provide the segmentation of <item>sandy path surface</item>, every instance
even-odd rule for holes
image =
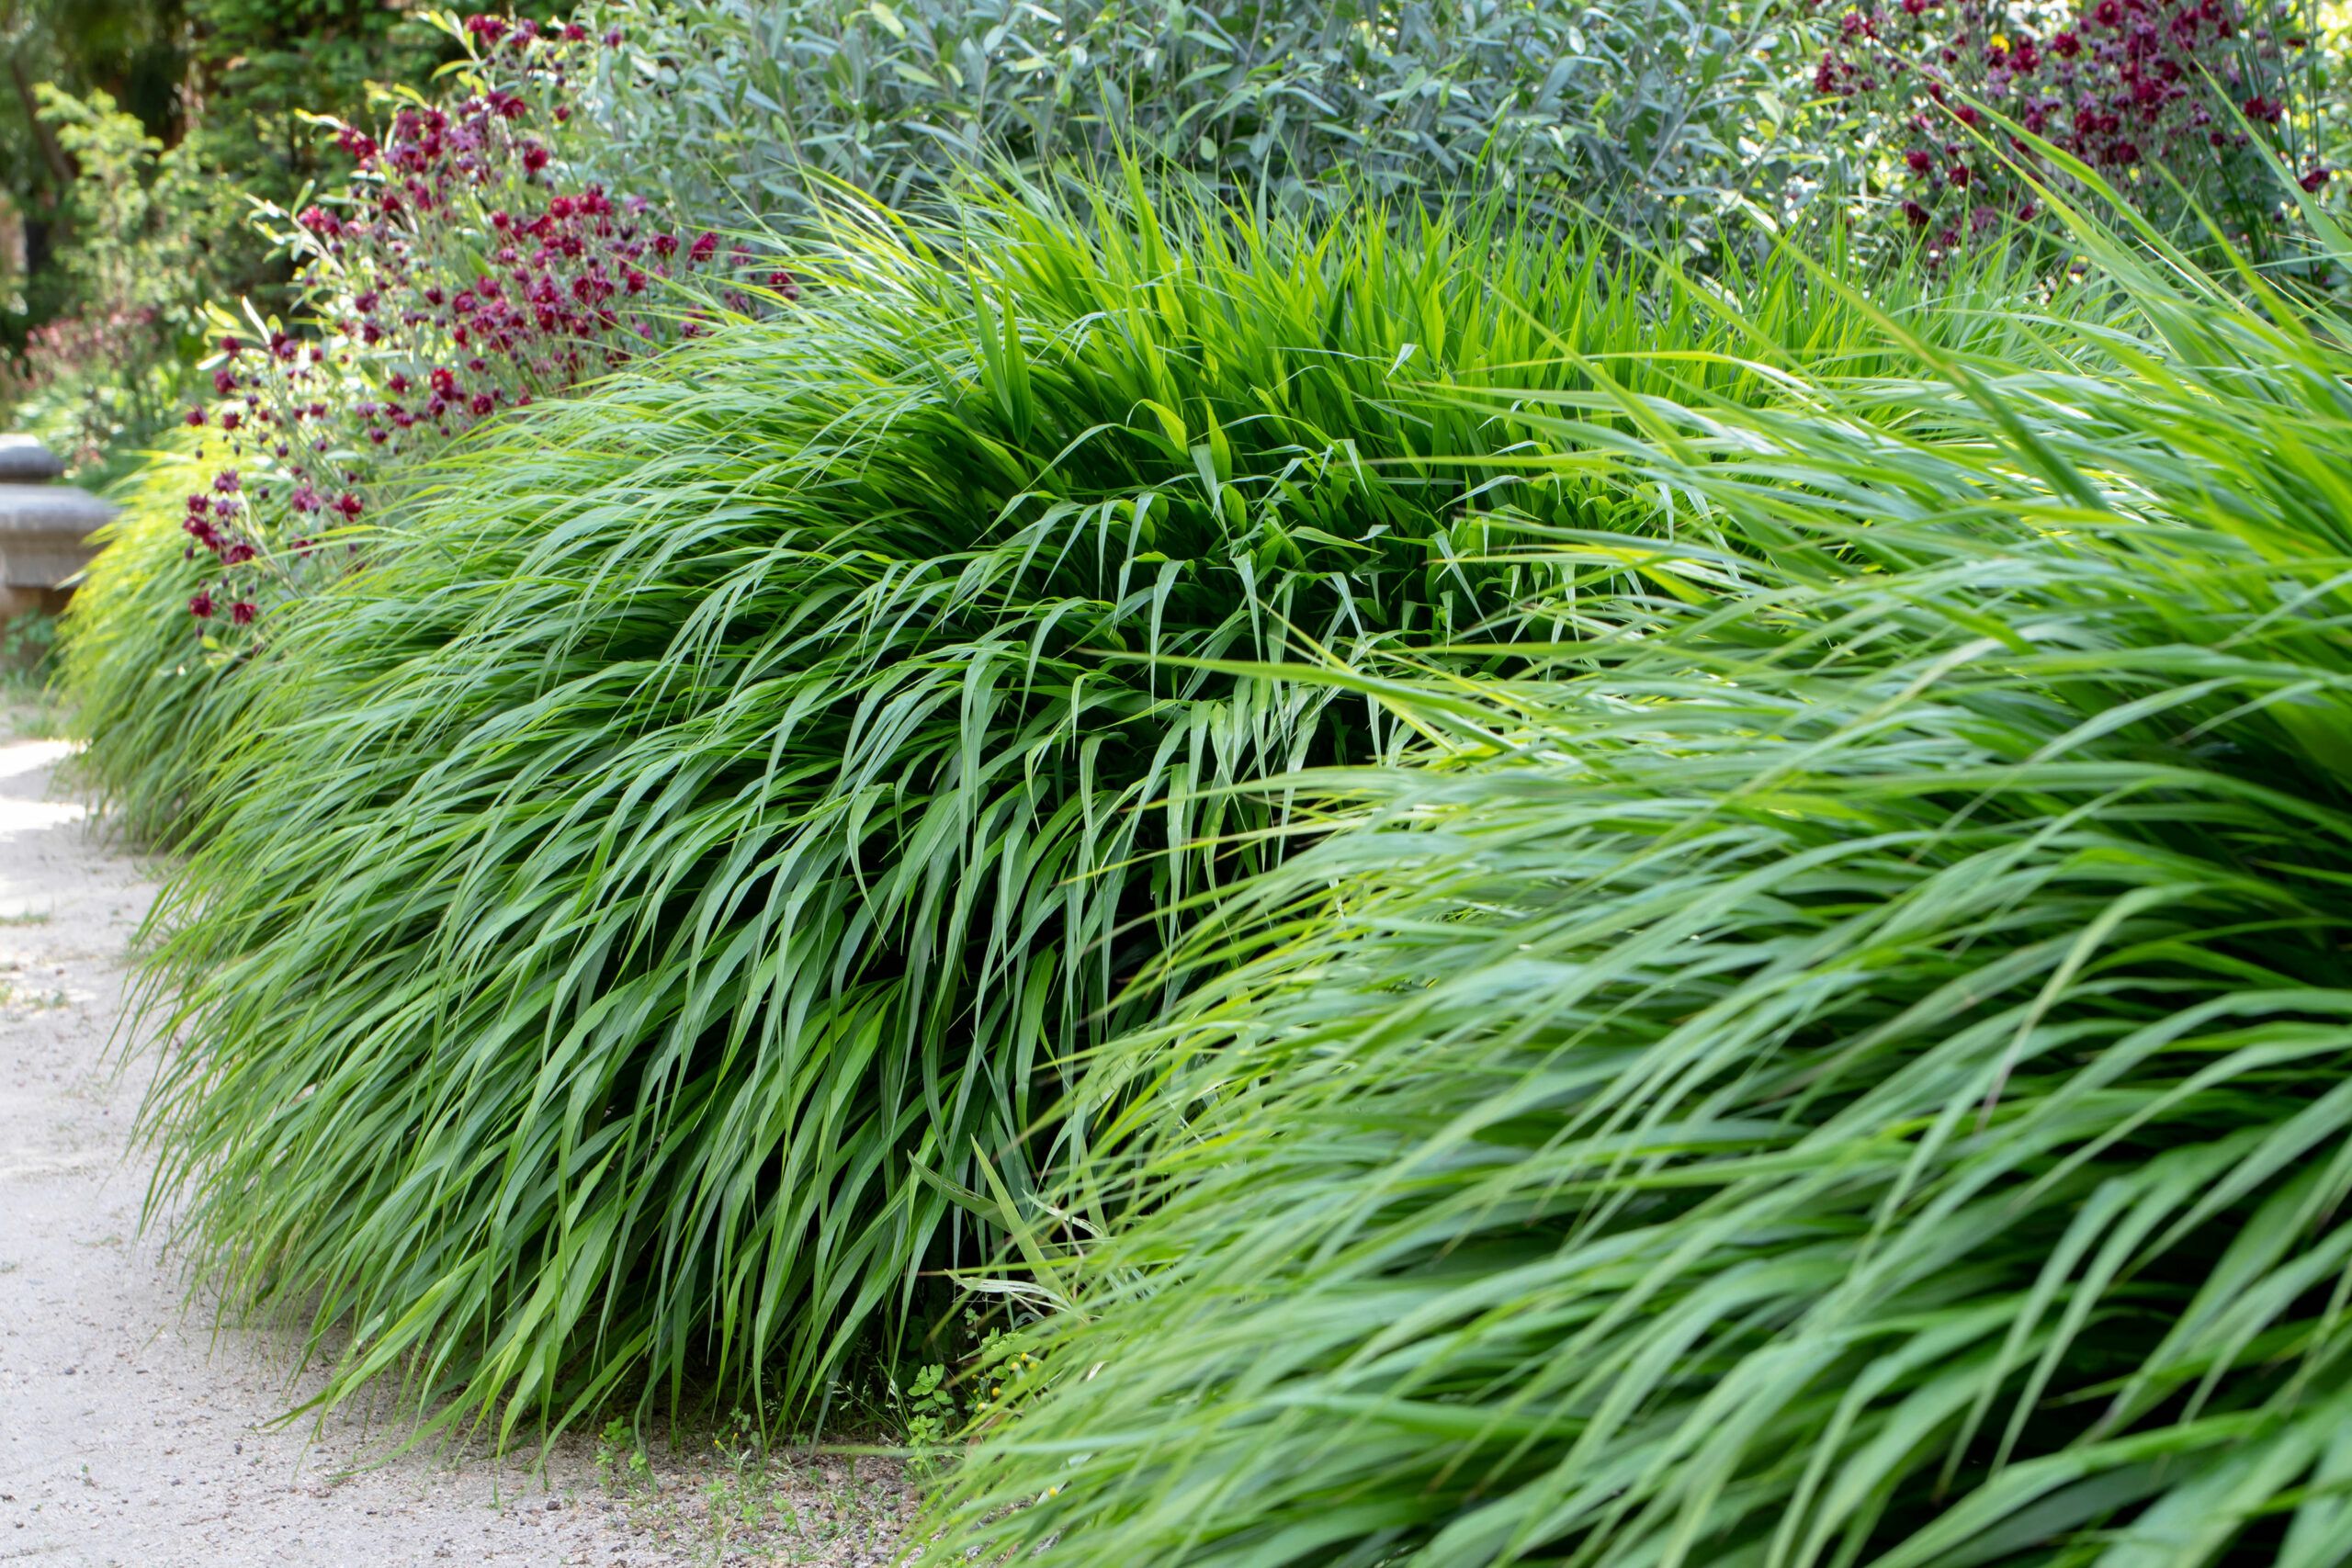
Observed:
[[[293,1373],[286,1337],[266,1331],[213,1330],[207,1313],[184,1311],[182,1280],[138,1223],[152,1156],[126,1148],[144,1072],[113,1075],[108,1052],[126,983],[128,946],[156,890],[147,872],[92,830],[83,806],[51,796],[51,773],[68,746],[41,740],[0,746],[0,1562],[165,1568],[275,1564],[347,1568],[442,1563],[661,1568],[687,1563],[883,1564],[907,1503],[896,1472],[878,1461],[778,1463],[748,1487],[727,1472],[665,1461],[616,1483],[599,1471],[590,1440],[497,1463],[416,1454],[382,1461],[385,1434],[352,1416],[277,1424],[316,1382]]]

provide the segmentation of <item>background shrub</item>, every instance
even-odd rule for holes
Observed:
[[[72,481],[104,484],[128,471],[135,448],[152,441],[175,415],[201,354],[199,326],[207,293],[226,276],[211,215],[234,199],[232,188],[202,169],[183,147],[167,149],[102,90],[82,100],[42,83],[34,95],[51,140],[74,164],[52,262],[74,284],[62,312],[28,332],[22,359],[0,371],[0,407],[13,406],[15,420],[67,461]]]
[[[1594,210],[1635,226],[1709,229],[1719,206],[1739,193],[1776,207],[1808,195],[1825,155],[1795,134],[1801,99],[1787,89],[1811,61],[1799,10],[1739,0],[1646,0],[1600,6],[1572,0],[1351,0],[1317,5],[1085,0],[1047,10],[1006,0],[626,0],[597,7],[591,27],[622,26],[628,46],[604,64],[591,113],[610,140],[609,170],[663,170],[690,210],[805,211],[811,175],[840,179],[899,205],[934,190],[955,163],[1001,156],[1027,170],[1110,168],[1125,154],[1182,169],[1238,197],[1263,190],[1287,207],[1332,206],[1358,196],[1399,204],[1489,186],[1555,216]]]

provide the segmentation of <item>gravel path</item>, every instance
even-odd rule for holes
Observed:
[[[151,1156],[125,1150],[143,1077],[110,1073],[109,1045],[124,991],[127,947],[156,889],[148,873],[92,833],[82,806],[51,797],[51,772],[70,750],[61,742],[0,744],[0,1562],[215,1568],[252,1563],[348,1568],[442,1563],[667,1568],[673,1564],[807,1563],[845,1568],[887,1562],[909,1502],[897,1472],[880,1461],[777,1460],[750,1472],[670,1461],[601,1465],[591,1439],[499,1462],[414,1454],[384,1461],[387,1431],[347,1414],[283,1426],[275,1420],[317,1384],[293,1369],[284,1335],[213,1326],[204,1310],[183,1311],[183,1282],[138,1224]]]

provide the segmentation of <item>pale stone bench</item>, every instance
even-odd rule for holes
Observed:
[[[0,615],[12,615],[33,608],[56,613],[70,594],[69,581],[86,566],[95,551],[87,536],[114,516],[116,508],[79,489],[55,484],[65,465],[37,440],[23,435],[0,435]]]

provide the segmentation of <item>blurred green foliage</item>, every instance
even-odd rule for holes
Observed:
[[[206,300],[277,295],[289,274],[266,237],[242,220],[251,199],[290,205],[334,155],[310,119],[321,114],[364,118],[370,84],[422,83],[451,51],[447,39],[394,0],[0,0],[0,40],[10,83],[0,101],[0,423],[30,429],[71,458],[79,479],[107,479],[171,417],[197,356],[196,325]]]
[[[662,176],[688,208],[789,213],[808,200],[812,173],[901,202],[930,190],[975,151],[1035,170],[1084,171],[1129,153],[1295,209],[1370,195],[1395,205],[1488,186],[1556,215],[1580,209],[1704,238],[1713,214],[1743,196],[1779,209],[1813,189],[1833,152],[1793,135],[1799,108],[1784,93],[1810,59],[1817,14],[1761,0],[1346,0],[1309,5],[1243,0],[1076,0],[1046,9],[1017,0],[603,0],[590,27],[621,27],[628,45],[603,62],[591,116],[610,139],[613,169]]]

